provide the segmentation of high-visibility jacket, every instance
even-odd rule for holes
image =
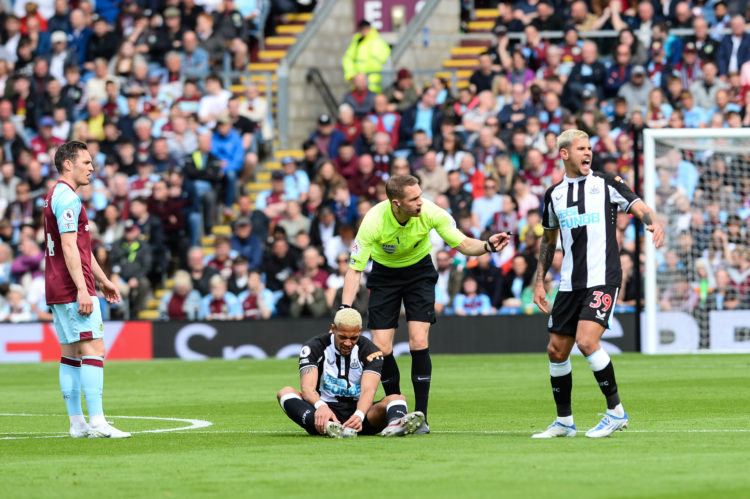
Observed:
[[[348,81],[359,72],[368,75],[368,86],[370,90],[376,93],[380,93],[381,87],[381,77],[380,72],[383,66],[390,54],[391,48],[383,39],[375,29],[371,27],[364,39],[360,33],[355,33],[351,43],[345,53],[342,61],[345,79]]]

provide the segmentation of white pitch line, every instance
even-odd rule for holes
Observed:
[[[296,434],[305,435],[299,431],[289,430],[216,430],[214,431],[180,431],[177,433],[208,434],[245,434],[268,435],[292,435]],[[750,433],[750,429],[699,429],[697,430],[624,430],[624,433]],[[459,430],[447,430],[443,431],[431,431],[431,434],[459,434],[494,435],[513,434],[530,435],[534,432],[503,430],[469,430],[465,431]]]
[[[108,418],[119,419],[136,419],[160,421],[167,421],[188,423],[188,426],[183,426],[175,428],[168,428],[134,431],[130,432],[133,434],[158,433],[176,432],[189,433],[189,430],[204,428],[214,425],[211,421],[197,419],[136,416],[107,416]],[[0,435],[14,435],[0,437],[0,440],[9,440],[39,438],[64,438],[68,436],[67,432],[0,432]],[[50,414],[7,413],[0,413],[0,416],[41,417],[62,417],[66,415]],[[25,435],[23,436],[14,436],[16,435]]]

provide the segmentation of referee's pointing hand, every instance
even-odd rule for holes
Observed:
[[[510,235],[504,232],[498,233],[491,235],[488,240],[490,244],[494,247],[494,252],[498,252],[503,250],[510,242]]]

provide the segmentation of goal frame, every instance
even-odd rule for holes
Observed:
[[[656,168],[655,164],[656,142],[663,139],[669,140],[682,139],[728,139],[737,138],[750,140],[750,128],[714,128],[692,129],[652,129],[648,128],[643,130],[643,172],[644,176],[643,199],[649,207],[655,208],[656,178]],[[659,332],[657,326],[658,299],[656,253],[649,234],[644,249],[646,259],[644,291],[644,311],[645,317],[642,335],[641,352],[647,354],[653,354],[658,353]]]

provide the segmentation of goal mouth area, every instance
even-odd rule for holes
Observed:
[[[750,256],[747,239],[750,228],[750,128],[707,128],[703,129],[644,129],[643,134],[643,197],[645,202],[654,209],[665,230],[665,244],[658,250],[649,241],[644,245],[645,261],[644,312],[642,334],[642,352],[647,353],[679,353],[716,351],[737,352],[750,352],[750,302],[748,298],[750,277],[746,275],[747,261]]]

